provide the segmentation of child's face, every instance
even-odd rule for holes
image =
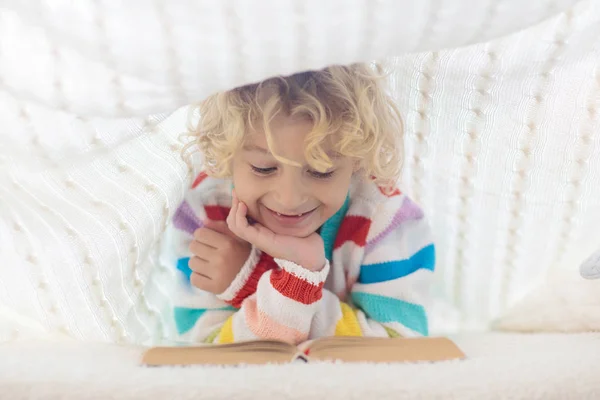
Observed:
[[[249,132],[245,145],[234,155],[232,165],[234,186],[239,199],[247,205],[249,216],[276,233],[299,237],[305,237],[315,232],[322,224],[342,207],[348,192],[353,171],[353,163],[351,159],[339,156],[332,158],[334,166],[324,173],[319,173],[310,167],[304,157],[304,139],[313,126],[309,121],[282,116],[272,119],[271,130],[275,152],[282,157],[300,164],[302,168],[278,162],[269,151],[265,135],[262,131]]]

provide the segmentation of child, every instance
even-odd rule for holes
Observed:
[[[392,100],[385,93],[379,70],[364,63],[348,66],[336,66],[286,77],[279,77],[214,95],[200,104],[201,119],[195,134],[205,162],[204,171],[196,179],[174,217],[181,284],[175,295],[175,320],[180,339],[195,342],[226,343],[258,339],[278,339],[296,344],[317,337],[338,335],[390,337],[428,335],[428,323],[424,305],[434,266],[434,250],[429,229],[420,209],[393,186],[399,176],[402,129],[401,120]]]

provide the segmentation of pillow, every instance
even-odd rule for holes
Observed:
[[[574,269],[564,269],[552,273],[544,283],[525,296],[522,300],[509,309],[493,325],[493,329],[501,331],[526,332],[565,332],[572,333],[577,332],[600,331],[600,280],[591,280],[580,277]]]

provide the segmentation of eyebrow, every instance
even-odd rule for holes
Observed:
[[[247,144],[243,146],[243,150],[246,151],[254,151],[259,152],[265,154],[271,155],[271,153],[269,150],[262,147],[255,145],[251,145]]]
[[[245,151],[253,151],[261,153],[267,155],[272,155],[272,154],[269,149],[264,148],[259,146],[250,144],[246,144],[241,148]],[[327,152],[327,154],[331,159],[336,159],[341,157],[340,153],[333,151]]]

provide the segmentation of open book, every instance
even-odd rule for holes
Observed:
[[[306,362],[315,361],[374,362],[382,363],[397,362],[440,361],[465,358],[464,354],[451,340],[441,337],[397,338],[337,337],[325,337],[306,342],[296,346],[283,342],[271,340],[262,340],[220,345],[206,345],[182,347],[156,347],[148,349],[143,355],[142,363],[149,366],[172,365],[189,365],[194,364],[219,365],[286,363],[301,360]]]

